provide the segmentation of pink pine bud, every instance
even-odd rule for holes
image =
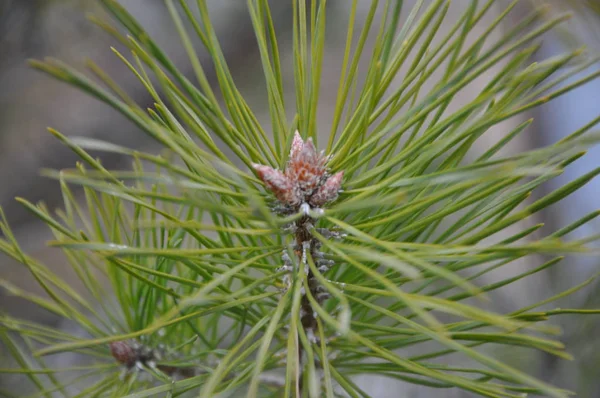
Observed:
[[[340,171],[327,179],[325,183],[312,195],[310,199],[310,203],[312,206],[319,207],[323,205],[336,199],[340,190],[343,177],[343,171]]]
[[[327,179],[328,174],[326,165],[329,159],[323,152],[318,153],[310,137],[305,143],[297,130],[293,138],[287,165],[284,173],[267,166],[255,164],[253,166],[257,171],[258,176],[281,203],[296,208],[305,202],[315,206],[321,205],[335,199],[341,184],[343,173],[339,173]]]
[[[302,138],[297,130],[296,130],[294,134],[294,138],[293,139],[289,156],[290,160],[294,158],[301,152],[304,145]]]
[[[318,187],[322,183],[323,177],[326,171],[325,164],[326,158],[318,154],[314,145],[310,138],[305,142],[301,142],[301,138],[298,134],[294,140],[295,147],[291,150],[291,156],[286,169],[285,173],[289,180],[295,183],[299,190],[302,197],[306,200],[306,197],[311,195]]]
[[[278,200],[283,203],[293,205],[298,203],[299,201],[294,189],[294,184],[289,180],[287,176],[280,171],[264,165],[253,164],[253,166],[256,170],[259,178],[263,181],[269,190],[272,191]]]
[[[312,140],[312,138],[308,138],[304,145],[300,154],[301,159],[299,160],[317,166],[320,160],[316,149]]]

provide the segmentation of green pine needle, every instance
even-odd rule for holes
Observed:
[[[67,137],[51,128],[50,132],[82,159],[72,170],[42,171],[61,185],[64,203],[54,215],[43,205],[17,199],[55,235],[49,244],[62,252],[82,286],[79,290],[22,250],[0,210],[0,251],[29,270],[46,295],[34,295],[0,279],[0,287],[76,325],[83,333],[74,333],[1,314],[0,337],[11,360],[0,372],[26,377],[35,396],[179,396],[187,392],[204,397],[232,394],[258,396],[367,397],[354,376],[379,375],[435,389],[459,388],[486,397],[519,397],[527,394],[566,398],[571,392],[549,385],[495,357],[493,348],[524,347],[571,360],[550,322],[557,314],[594,315],[600,310],[554,308],[552,303],[589,285],[596,277],[540,302],[510,313],[496,312],[487,295],[560,264],[564,255],[599,255],[591,244],[598,236],[568,242],[561,238],[599,215],[598,210],[557,231],[545,232],[541,224],[508,230],[575,192],[597,175],[600,168],[532,201],[530,195],[559,174],[600,138],[592,129],[598,118],[552,146],[510,155],[501,154],[511,141],[528,131],[531,119],[489,140],[489,129],[600,76],[597,71],[557,89],[558,85],[596,62],[579,49],[535,64],[531,60],[541,36],[569,18],[563,15],[549,19],[544,8],[534,10],[497,40],[492,35],[517,3],[467,1],[460,17],[445,29],[450,1],[417,2],[412,10],[403,10],[402,0],[372,1],[364,21],[358,21],[358,0],[349,4],[346,38],[335,105],[326,136],[317,126],[328,11],[327,1],[292,0],[292,59],[283,58],[268,0],[247,0],[247,8],[258,46],[271,124],[260,125],[254,106],[241,95],[222,51],[205,1],[164,1],[191,64],[192,76],[185,76],[133,17],[115,0],[100,1],[121,29],[97,17],[91,19],[128,49],[128,53],[112,50],[153,98],[153,108],[143,109],[92,61],[87,62],[92,78],[57,60],[30,61],[34,68],[80,89],[120,112],[162,147],[158,153],[149,153],[89,138]],[[274,210],[275,198],[252,167],[255,163],[285,169],[295,130],[327,151],[331,173],[344,171],[342,191],[336,202],[308,212],[280,214]],[[294,257],[294,235],[285,228],[310,218],[315,224],[311,234],[333,266],[323,270],[312,252],[286,273],[282,252]],[[544,264],[490,283],[480,278],[522,259],[542,254],[553,256]],[[131,158],[132,170],[108,170],[87,151],[114,153]],[[67,352],[83,356],[85,365],[59,368],[46,364],[46,356]],[[452,106],[465,87],[485,74],[489,83],[461,107]],[[497,3],[502,7],[489,26],[470,40],[475,28]],[[117,343],[148,349],[121,357],[112,349]],[[209,54],[212,66],[203,65],[197,53],[196,42]],[[293,87],[284,87],[285,70],[293,71]],[[487,148],[476,154],[473,147],[486,137]],[[216,86],[205,75],[208,67],[215,71]],[[283,100],[288,89],[294,89],[295,102]],[[370,53],[367,40],[375,40]],[[420,354],[407,353],[416,346]],[[344,235],[335,240],[328,233]]]

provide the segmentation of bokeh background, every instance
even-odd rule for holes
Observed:
[[[67,135],[87,136],[141,149],[155,150],[154,143],[113,110],[69,86],[52,80],[28,67],[26,59],[50,56],[84,69],[86,58],[90,58],[108,73],[140,103],[151,105],[150,97],[111,51],[114,40],[86,19],[86,13],[104,14],[95,0],[0,0],[0,203],[24,248],[68,278],[68,268],[57,251],[44,247],[50,233],[13,199],[19,195],[35,202],[42,200],[52,209],[60,205],[60,192],[56,183],[39,175],[40,168],[72,168],[77,157],[45,131],[48,125]],[[504,359],[546,380],[577,391],[581,397],[600,397],[599,369],[600,343],[597,338],[599,322],[592,318],[583,319],[565,316],[554,319],[564,330],[563,340],[577,359],[571,363],[545,355],[515,350],[498,352]],[[264,89],[256,83],[262,74],[251,25],[243,0],[208,0],[225,55],[242,92],[247,95],[262,120],[268,121]],[[536,122],[507,150],[516,152],[550,144],[587,123],[600,114],[600,80],[594,80],[564,96],[498,127],[498,132],[515,126],[531,116]],[[529,10],[543,3],[550,4],[548,16],[567,11],[575,16],[552,34],[544,35],[542,47],[535,57],[541,60],[586,44],[589,54],[600,54],[600,14],[594,14],[594,7],[600,8],[598,0],[550,1],[522,0],[493,37],[497,38]],[[600,259],[587,257],[569,260],[551,272],[530,278],[502,291],[500,306],[508,311],[542,299],[582,281],[600,269]],[[329,0],[328,35],[319,123],[324,132],[328,124],[328,110],[333,107],[345,37],[349,0]],[[162,0],[121,0],[183,71],[190,72],[189,64]],[[600,191],[600,182],[597,178],[581,190],[531,222],[543,222],[554,229],[565,225],[597,208]],[[429,390],[385,379],[363,378],[358,382],[375,397],[463,397],[463,392]],[[8,294],[0,288],[0,311],[18,314],[48,325],[62,326],[56,317]],[[285,59],[291,57],[291,1],[271,1]],[[546,189],[554,188],[600,166],[600,148],[595,148],[585,157],[576,162]],[[0,256],[0,276],[23,288],[40,293],[26,269]],[[596,285],[592,284],[588,289],[557,304],[562,307],[599,307],[600,297]],[[475,96],[486,82],[484,78],[475,82],[460,94],[454,108]],[[450,27],[468,1],[453,1],[445,24]],[[123,158],[102,154],[103,163],[110,168],[129,167]],[[14,379],[0,377],[0,389],[19,394]],[[580,236],[600,233],[600,224],[596,221],[577,231]],[[518,268],[536,266],[537,262],[528,259],[504,270],[508,274]],[[488,24],[508,1],[499,0],[487,19]],[[290,70],[285,72],[285,85],[293,88],[293,76]],[[360,0],[360,12],[364,16],[371,0]],[[484,20],[472,33],[472,39],[487,26]],[[75,357],[63,356],[56,361],[77,361]],[[413,1],[405,1],[405,11]],[[3,360],[0,346],[0,368]]]

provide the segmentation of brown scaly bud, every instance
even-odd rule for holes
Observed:
[[[257,172],[258,176],[273,193],[280,203],[297,210],[304,202],[314,207],[319,207],[336,199],[342,182],[343,172],[330,176],[325,163],[330,159],[322,153],[318,153],[311,138],[304,142],[296,130],[293,140],[285,173],[264,165],[253,165]]]
[[[115,341],[109,343],[110,350],[112,355],[119,363],[127,366],[128,367],[132,367],[135,363],[138,357],[136,351],[128,342],[124,341]]]

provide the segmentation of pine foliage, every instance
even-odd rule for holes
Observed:
[[[267,0],[246,1],[258,44],[271,123],[261,126],[251,104],[241,95],[219,45],[206,2],[164,1],[193,67],[194,77],[185,76],[127,11],[114,0],[101,1],[120,28],[94,17],[95,22],[131,51],[128,55],[113,49],[154,99],[154,107],[144,110],[91,62],[89,76],[55,59],[31,62],[33,67],[86,92],[117,110],[164,148],[155,154],[96,140],[52,133],[82,159],[73,170],[43,171],[61,186],[65,206],[55,212],[22,199],[17,199],[54,232],[50,245],[61,250],[86,291],[80,293],[41,262],[25,253],[4,221],[0,251],[25,266],[47,294],[43,297],[22,291],[2,279],[2,287],[77,325],[83,332],[78,334],[0,314],[0,337],[14,364],[0,372],[24,375],[39,396],[115,397],[180,396],[367,396],[355,379],[355,375],[377,375],[439,389],[458,388],[484,397],[565,396],[570,394],[498,359],[497,350],[520,346],[569,359],[551,321],[564,313],[593,314],[595,310],[558,309],[551,303],[593,282],[588,280],[566,291],[510,313],[500,313],[489,301],[495,291],[559,265],[567,254],[598,254],[588,245],[599,237],[573,241],[563,237],[600,214],[596,211],[554,232],[522,224],[596,177],[599,168],[548,194],[539,190],[600,138],[592,129],[600,117],[549,147],[507,155],[501,151],[518,136],[527,133],[530,119],[497,137],[486,136],[490,129],[597,77],[598,71],[557,90],[558,85],[597,62],[579,50],[537,63],[530,62],[542,36],[568,17],[543,18],[543,8],[523,17],[497,41],[491,38],[518,2],[470,1],[450,29],[441,29],[451,3],[447,0],[420,1],[401,19],[402,1],[372,1],[365,21],[357,23],[357,0],[348,5],[347,38],[330,132],[318,131],[319,91],[326,33],[326,1],[293,0],[293,56],[289,65],[282,59],[272,16]],[[465,87],[503,61],[503,66],[477,95],[453,112],[450,106]],[[482,283],[486,276],[523,259],[542,256],[549,260],[492,283]],[[87,151],[118,153],[131,158],[132,170],[108,170]],[[89,364],[68,368],[49,367],[47,357],[67,352],[85,356]],[[212,85],[196,51],[196,41],[210,54],[217,85]],[[497,6],[501,11],[482,35],[467,41],[474,27]],[[286,103],[282,70],[293,68],[295,101]],[[474,157],[473,146],[485,138],[492,145]],[[375,38],[372,52],[366,52],[366,38]],[[366,70],[358,64],[368,58]]]

